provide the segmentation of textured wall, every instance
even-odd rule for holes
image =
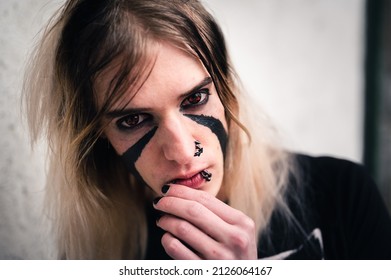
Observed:
[[[21,123],[20,94],[22,75],[27,52],[31,48],[34,35],[39,29],[43,19],[47,17],[42,7],[47,2],[40,0],[8,0],[0,2],[0,136],[0,252],[0,259],[25,259],[48,258],[51,246],[50,240],[47,236],[47,228],[41,206],[44,182],[43,175],[43,157],[38,148],[36,153],[31,152],[25,126]],[[49,10],[51,5],[46,5]]]
[[[250,92],[257,98],[279,126],[290,147],[310,153],[326,153],[358,160],[361,158],[361,50],[362,12],[363,0],[249,0],[245,1],[229,0],[210,0],[205,2],[214,9],[228,35],[229,45],[232,50],[234,62]],[[26,132],[20,120],[19,107],[19,96],[23,67],[27,52],[32,46],[34,36],[50,13],[62,1],[36,0],[1,0],[0,5],[0,170],[0,259],[37,259],[50,257],[51,242],[47,235],[47,227],[41,211],[44,177],[42,152],[31,153]]]

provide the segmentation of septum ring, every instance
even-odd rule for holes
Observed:
[[[199,157],[203,152],[203,147],[202,147],[200,142],[196,140],[195,142],[194,140],[195,146],[195,150],[194,157]]]

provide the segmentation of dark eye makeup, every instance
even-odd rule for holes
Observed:
[[[118,129],[123,130],[134,130],[143,126],[147,122],[153,118],[151,114],[145,113],[133,113],[124,116],[120,118],[115,122]],[[208,102],[210,93],[208,88],[203,88],[191,93],[184,98],[180,105],[180,111],[191,110],[197,108],[207,103]]]
[[[196,92],[190,94],[182,101],[181,106],[181,110],[191,109],[192,108],[206,104],[208,102],[210,93],[208,88],[204,88]]]
[[[121,130],[127,130],[136,129],[141,126],[142,126],[144,122],[148,121],[152,117],[148,114],[142,113],[136,113],[138,114],[133,114],[127,115],[117,120],[116,123],[117,127]]]

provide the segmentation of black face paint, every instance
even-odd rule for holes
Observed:
[[[136,179],[143,183],[145,183],[143,179],[138,172],[135,167],[135,162],[137,161],[146,145],[148,144],[151,139],[154,135],[158,127],[154,127],[153,129],[146,134],[132,146],[124,153],[121,157],[125,163],[125,164],[130,172],[136,177]]]
[[[216,135],[219,141],[223,154],[224,158],[225,157],[227,141],[228,141],[228,136],[226,131],[221,121],[211,116],[199,115],[183,114],[187,117],[198,123],[207,127]]]
[[[140,156],[143,150],[155,134],[158,127],[154,127],[153,129],[146,134],[132,146],[121,156],[130,173],[134,175],[140,182],[146,185],[145,181],[143,179],[135,167],[136,162]],[[211,116],[199,115],[184,114],[184,115],[197,123],[209,128],[217,137],[219,141],[224,156],[225,158],[226,147],[228,139],[227,133],[221,121]],[[211,181],[212,174],[207,171],[203,171],[202,175],[207,181]]]

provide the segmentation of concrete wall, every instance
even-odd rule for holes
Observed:
[[[44,177],[43,154],[38,146],[35,153],[31,151],[26,129],[21,120],[20,99],[20,93],[23,70],[27,53],[33,45],[33,38],[42,25],[43,20],[47,18],[53,4],[46,4],[46,0],[9,0],[0,2],[0,136],[0,254],[0,259],[33,259],[48,258],[50,254],[51,243],[47,233],[47,227],[42,208]]]
[[[289,148],[312,154],[328,154],[360,161],[362,145],[362,60],[363,0],[210,0],[204,1],[214,12],[223,26],[237,69],[250,93],[254,95],[274,120]],[[0,259],[35,259],[50,258],[51,239],[47,235],[47,228],[45,218],[41,211],[44,177],[43,156],[39,149],[36,153],[31,153],[25,127],[21,123],[19,111],[19,95],[23,70],[27,52],[32,46],[34,36],[52,11],[62,1],[36,0],[8,0],[0,2],[0,134],[0,226]]]

